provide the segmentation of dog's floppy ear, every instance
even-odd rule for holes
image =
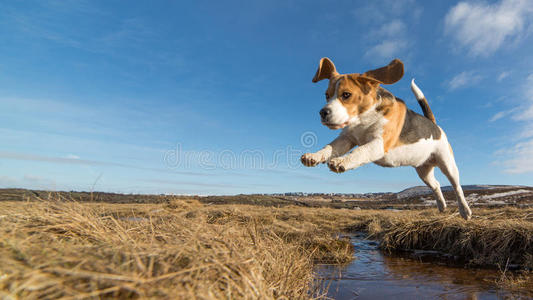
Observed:
[[[325,57],[320,60],[318,69],[317,70],[315,75],[312,80],[312,82],[317,82],[324,79],[329,79],[335,76],[339,75],[339,74],[336,70],[335,66],[329,58]]]
[[[373,70],[368,71],[361,75],[372,78],[384,84],[392,84],[398,81],[403,77],[404,73],[404,66],[402,62],[398,59],[393,59],[387,66]]]
[[[378,87],[382,82],[372,77],[366,76],[364,75],[354,74],[352,75],[353,80],[357,82],[359,87],[360,87],[364,94],[368,94],[372,89],[377,89]]]

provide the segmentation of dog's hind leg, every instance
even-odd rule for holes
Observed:
[[[446,151],[442,151],[438,158],[438,165],[441,170],[448,179],[452,185],[454,189],[456,196],[458,204],[458,208],[460,213],[463,218],[467,220],[471,218],[472,213],[465,199],[463,191],[459,181],[459,173],[452,151],[451,147],[447,147]]]
[[[426,185],[431,188],[433,192],[436,199],[438,208],[440,212],[444,211],[446,207],[446,203],[440,188],[440,184],[436,179],[434,175],[434,165],[423,165],[416,168],[416,170],[419,176]]]

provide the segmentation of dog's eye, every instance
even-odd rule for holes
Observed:
[[[346,92],[345,91],[342,95],[343,100],[345,100],[349,98],[350,98],[351,94],[352,93]]]

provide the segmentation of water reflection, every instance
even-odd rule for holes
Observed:
[[[351,237],[356,251],[356,259],[350,264],[344,268],[328,265],[320,265],[317,270],[320,276],[327,279],[331,279],[328,296],[337,299],[497,299],[520,296],[526,298],[533,295],[513,295],[509,292],[498,288],[494,283],[499,277],[498,270],[476,269],[470,269],[448,266],[434,261],[430,262],[423,258],[425,253],[418,253],[418,259],[396,256],[383,255],[376,242],[365,239],[363,235],[355,235]]]

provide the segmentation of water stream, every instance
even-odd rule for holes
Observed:
[[[466,268],[447,264],[440,260],[428,259],[426,254],[434,254],[420,251],[406,255],[385,255],[378,248],[378,242],[366,239],[363,233],[351,235],[350,237],[355,248],[355,261],[344,267],[332,265],[318,265],[317,270],[319,276],[328,280],[330,284],[328,296],[335,299],[476,299],[495,299],[510,298],[533,299],[533,294],[513,294],[509,291],[501,289],[494,283],[500,276],[500,271],[491,269]]]

